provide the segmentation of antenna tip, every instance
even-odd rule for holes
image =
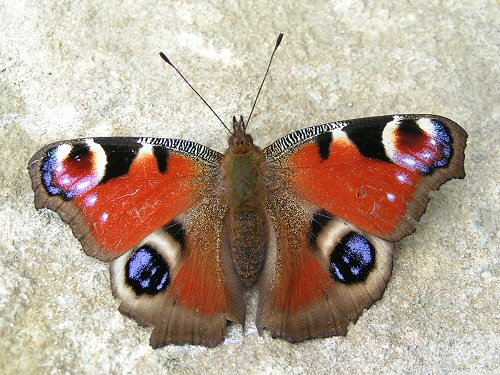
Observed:
[[[278,37],[276,43],[275,49],[277,49],[279,46],[283,38],[283,35],[285,35],[281,32]]]
[[[159,54],[162,59],[167,63],[170,65],[172,65],[172,64],[166,55],[162,52],[159,53]]]

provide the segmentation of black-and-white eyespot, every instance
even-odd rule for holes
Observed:
[[[183,225],[180,221],[173,221],[166,225],[150,235],[134,248],[112,262],[110,266],[113,289],[118,298],[130,302],[137,299],[150,298],[163,294],[169,287],[178,270],[186,244],[186,240]]]
[[[134,291],[136,295],[154,295],[165,290],[171,281],[171,272],[167,263],[156,249],[146,244],[135,250],[126,263],[124,275],[126,284],[130,286]]]
[[[361,231],[352,225],[337,218],[323,210],[319,210],[312,215],[310,230],[310,238],[311,246],[323,262],[332,279],[336,282],[348,285],[367,282],[374,271],[384,274],[391,269],[393,244],[370,234]]]
[[[330,274],[338,281],[348,284],[366,281],[375,264],[375,259],[376,255],[374,245],[364,236],[355,232],[349,232],[337,243],[330,256]]]

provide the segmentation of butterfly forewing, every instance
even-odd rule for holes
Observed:
[[[463,178],[465,174],[463,164],[466,133],[457,123],[443,117],[431,115],[392,115],[344,121],[322,125],[297,131],[279,140],[264,150],[267,159],[278,166],[273,169],[278,171],[279,179],[299,196],[319,206],[366,231],[388,240],[397,241],[414,230],[413,221],[418,220],[424,212],[429,199],[428,192],[436,189],[445,182],[453,178]]]

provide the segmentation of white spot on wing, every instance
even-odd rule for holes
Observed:
[[[101,145],[98,144],[91,138],[85,140],[85,142],[89,148],[91,153],[93,157],[94,163],[92,172],[99,182],[104,176],[106,164],[107,164],[107,159],[106,154],[104,150]]]
[[[405,163],[410,166],[414,166],[416,163],[416,161],[414,159],[407,157],[403,159],[404,163]]]
[[[334,129],[331,131],[333,140],[338,140],[342,139],[347,141],[351,141],[350,140],[347,134],[339,128],[335,129]]]
[[[382,142],[387,155],[394,162],[396,162],[395,159],[397,157],[396,138],[396,131],[399,127],[401,116],[394,116],[394,120],[387,123],[383,130],[382,135]]]
[[[137,158],[141,158],[145,156],[149,156],[153,154],[153,146],[152,144],[142,143],[142,147],[139,150],[139,152]]]
[[[83,181],[79,183],[78,182],[77,188],[78,190],[83,191],[90,185],[90,182],[88,180],[84,180],[86,181]]]
[[[59,163],[63,162],[67,157],[70,153],[72,149],[72,146],[68,144],[62,144],[57,147],[56,154],[56,162]]]
[[[408,183],[410,182],[408,176],[406,174],[402,173],[398,173],[397,172],[396,177],[401,183]]]
[[[417,120],[417,123],[421,130],[423,130],[426,134],[432,138],[436,135],[435,126],[433,122],[430,118],[421,118]]]
[[[421,154],[423,158],[428,159],[429,159],[433,156],[429,151],[425,151],[427,152],[424,152]]]
[[[85,200],[86,205],[90,207],[94,206],[97,201],[97,197],[96,194],[92,194],[88,196],[87,196]]]

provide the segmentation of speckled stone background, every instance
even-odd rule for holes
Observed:
[[[6,1],[0,3],[0,374],[112,373],[117,374],[195,373],[279,374],[332,373],[499,373],[499,249],[500,115],[499,76],[500,14],[498,1],[295,1],[270,2],[260,1],[83,1]],[[347,336],[316,340],[294,345],[257,334],[254,323],[256,295],[250,296],[250,314],[246,330],[233,326],[225,343],[214,349],[170,346],[156,351],[147,346],[150,330],[117,313],[117,303],[111,296],[107,265],[85,256],[68,228],[52,211],[35,211],[26,165],[30,156],[43,145],[57,140],[85,136],[141,135],[188,138],[223,152],[228,135],[201,102],[158,56],[164,50],[227,122],[233,114],[247,114],[279,31],[286,33],[250,128],[261,147],[298,128],[330,121],[390,113],[435,113],[450,117],[469,131],[465,181],[451,181],[435,194],[414,235],[398,243],[392,280],[382,300],[365,313]]]

